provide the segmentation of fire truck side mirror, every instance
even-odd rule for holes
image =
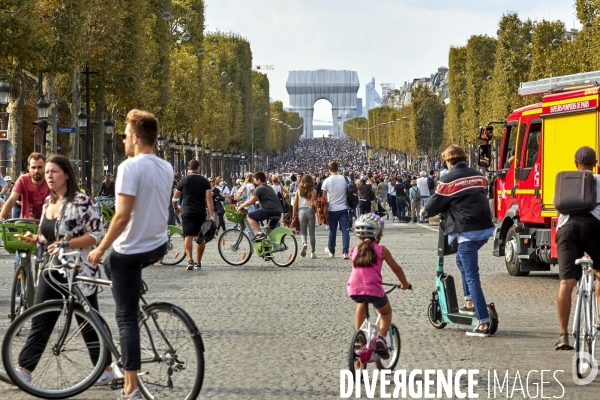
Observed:
[[[491,164],[491,145],[489,144],[483,144],[478,146],[478,165],[485,168],[489,168]]]
[[[489,125],[485,126],[481,126],[479,129],[479,139],[484,141],[488,141],[492,140],[493,136],[493,126]]]

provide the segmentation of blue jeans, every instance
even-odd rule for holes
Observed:
[[[327,217],[329,228],[328,248],[331,253],[335,254],[336,237],[338,226],[339,223],[342,234],[342,239],[343,253],[349,253],[349,248],[350,236],[348,228],[349,223],[348,210],[341,210],[339,211],[329,211]]]
[[[490,319],[484,295],[481,287],[478,262],[478,251],[489,239],[463,242],[458,244],[458,251],[456,255],[456,263],[461,273],[463,290],[465,300],[471,300],[474,304],[476,315],[480,324],[490,323]]]
[[[406,219],[406,197],[396,197],[396,208],[398,221],[405,221]]]

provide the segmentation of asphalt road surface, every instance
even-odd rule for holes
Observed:
[[[348,368],[348,352],[353,331],[355,304],[346,295],[346,284],[351,268],[350,262],[341,258],[341,238],[339,234],[336,259],[324,259],[328,231],[323,226],[317,228],[317,261],[299,257],[290,268],[279,268],[254,256],[247,265],[240,267],[229,266],[220,259],[215,242],[208,244],[201,271],[186,271],[184,262],[175,267],[155,265],[145,269],[144,278],[149,287],[148,300],[176,303],[189,312],[201,331],[205,346],[206,372],[200,398],[213,399],[340,399],[340,370]],[[437,230],[426,226],[387,223],[382,243],[389,248],[414,287],[414,291],[394,291],[390,296],[393,312],[393,321],[400,329],[402,343],[401,358],[395,370],[406,370],[408,376],[412,370],[478,370],[475,392],[481,398],[494,398],[494,372],[501,384],[508,371],[508,380],[501,392],[496,384],[496,398],[530,398],[543,386],[543,397],[559,397],[565,399],[597,399],[600,391],[600,378],[585,387],[573,384],[571,364],[574,352],[554,351],[553,345],[558,335],[556,300],[558,279],[556,267],[549,273],[533,273],[527,277],[511,277],[506,273],[503,260],[493,257],[490,242],[480,250],[481,281],[487,301],[496,303],[500,321],[497,334],[489,338],[472,338],[465,335],[467,327],[452,324],[439,331],[430,326],[426,312],[435,283]],[[2,249],[0,253],[0,315],[8,314],[13,258]],[[115,333],[114,304],[110,291],[99,294],[101,311]],[[106,388],[93,388],[76,398],[85,399],[109,399],[118,395]],[[0,399],[30,399],[16,388],[0,382]],[[460,304],[462,297],[460,277],[452,255],[446,260],[446,271],[454,276]],[[384,281],[394,282],[396,276],[384,266]],[[0,339],[9,325],[8,318],[0,319]],[[466,391],[467,382],[464,376],[460,386]],[[417,381],[423,383],[424,375],[417,375]],[[393,379],[388,394],[394,390]],[[381,396],[378,387],[375,397]],[[353,236],[351,245],[357,244]]]

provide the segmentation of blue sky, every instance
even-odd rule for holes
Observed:
[[[273,64],[276,70],[268,72],[272,97],[289,105],[285,84],[289,70],[309,70],[322,68],[356,70],[362,86],[358,96],[364,98],[364,85],[374,76],[380,93],[380,83],[395,83],[397,87],[407,80],[430,75],[440,66],[446,66],[449,47],[465,45],[468,37],[475,34],[495,35],[498,21],[504,12],[517,11],[522,19],[543,20],[562,20],[568,29],[581,27],[575,16],[574,0],[507,0],[503,1],[475,0],[422,0],[418,1],[408,0],[384,1],[367,0],[206,0],[206,30],[234,31],[251,41],[254,64]],[[315,110],[315,119],[330,119],[330,105],[325,101],[319,101]]]

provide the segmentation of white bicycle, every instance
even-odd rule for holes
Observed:
[[[575,338],[575,353],[583,352],[589,354],[592,359],[596,360],[596,342],[598,330],[596,326],[598,315],[598,306],[597,297],[595,293],[595,276],[593,268],[593,261],[586,256],[575,261],[577,265],[581,265],[583,272],[582,276],[577,285],[577,298],[576,307],[573,319],[573,335]],[[577,376],[581,379],[588,375],[591,366],[589,362],[581,357],[577,357],[576,362]]]

